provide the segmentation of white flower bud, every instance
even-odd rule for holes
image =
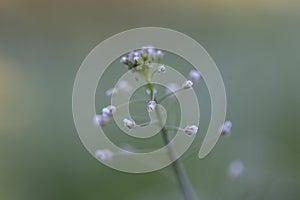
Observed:
[[[116,107],[112,105],[110,105],[102,109],[102,114],[103,116],[107,116],[111,115],[116,111]]]
[[[228,168],[228,174],[233,178],[235,178],[241,175],[242,175],[242,174],[244,170],[244,166],[243,162],[239,160],[234,160],[236,161],[231,162]]]
[[[159,67],[158,65],[158,73],[164,73],[166,71],[166,67],[164,65],[160,65]]]
[[[110,114],[110,112],[108,108],[106,107],[105,106],[102,110],[102,115],[105,116],[111,115]]]
[[[95,154],[96,158],[97,158],[103,161],[108,160],[110,160],[113,156],[113,152],[108,149],[100,149],[96,151]]]
[[[184,130],[185,133],[190,136],[191,135],[195,135],[197,133],[198,129],[198,127],[194,125],[189,125],[185,127]]]
[[[134,121],[132,120],[130,120],[126,118],[123,120],[124,126],[125,126],[130,129],[133,129],[136,125]]]
[[[128,62],[128,58],[124,56],[124,58],[123,56],[120,60],[121,63],[126,64]]]
[[[154,101],[149,101],[147,105],[147,111],[150,112],[154,111],[156,107],[157,103]]]
[[[224,135],[229,135],[232,127],[232,122],[230,121],[225,121],[221,128],[221,133],[222,137]]]
[[[161,50],[158,50],[156,53],[156,54],[158,58],[162,58],[164,54],[163,53]]]
[[[137,56],[136,55],[133,59],[133,60],[136,64],[139,60],[139,57]]]
[[[182,86],[183,88],[184,89],[188,89],[192,87],[193,86],[193,82],[189,80],[188,80],[184,82]]]
[[[199,72],[195,70],[191,70],[189,74],[189,78],[192,82],[196,83],[195,82],[199,81],[199,80],[201,76],[200,72]]]
[[[110,118],[108,116],[100,115],[95,115],[93,121],[96,126],[104,126],[108,124],[110,122]]]

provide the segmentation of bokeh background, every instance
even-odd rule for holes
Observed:
[[[228,117],[234,124],[231,136],[220,140],[210,155],[203,160],[199,160],[196,153],[191,152],[183,159],[183,163],[200,199],[239,199],[253,200],[260,199],[285,200],[300,199],[300,151],[299,140],[300,98],[298,77],[300,70],[300,0],[260,0],[244,1],[240,0],[206,1],[155,0],[147,1],[126,0],[94,1],[74,1],[0,0],[0,200],[77,199],[93,200],[106,199],[181,199],[180,192],[176,183],[173,179],[172,168],[168,167],[160,171],[146,174],[127,174],[110,169],[101,164],[89,154],[81,143],[74,126],[71,107],[72,88],[76,73],[81,63],[90,50],[100,42],[112,35],[128,29],[147,26],[156,26],[174,29],[189,35],[205,47],[218,66],[223,76],[228,98]],[[210,111],[204,108],[203,124],[207,124],[209,117],[204,114]],[[241,173],[230,173],[229,166]],[[209,107],[208,96],[204,95],[207,102]]]

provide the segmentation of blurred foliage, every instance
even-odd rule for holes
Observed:
[[[228,105],[228,117],[233,123],[232,136],[219,141],[211,154],[203,160],[199,160],[195,151],[188,152],[184,164],[198,194],[201,199],[273,199],[295,200],[300,198],[300,164],[299,127],[297,123],[300,116],[299,102],[300,98],[298,77],[300,70],[300,39],[300,1],[277,1],[247,1],[230,0],[222,1],[160,1],[156,0],[148,1],[68,1],[0,0],[0,176],[0,199],[7,200],[62,199],[178,199],[181,195],[172,174],[172,169],[168,167],[160,171],[146,174],[126,174],[107,168],[94,159],[85,149],[81,143],[74,127],[71,108],[71,99],[73,82],[77,71],[82,61],[90,50],[100,42],[112,35],[131,28],[147,26],[157,26],[175,29],[192,37],[205,47],[220,69],[227,89]],[[246,170],[239,177],[233,178],[228,175],[228,166],[234,160],[242,160]],[[202,112],[209,114],[209,97],[204,86],[198,86]],[[201,120],[201,134],[205,131],[210,116],[204,114]],[[99,93],[96,97],[100,99],[103,94]],[[108,82],[103,88],[110,87]]]

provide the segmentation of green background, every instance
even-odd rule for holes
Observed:
[[[169,28],[185,33],[199,42],[210,54],[218,66],[225,83],[228,101],[228,117],[233,123],[232,136],[220,140],[210,155],[203,160],[199,160],[196,151],[189,151],[182,161],[200,199],[239,199],[253,200],[258,199],[287,200],[300,198],[299,121],[300,113],[299,102],[300,96],[298,83],[300,56],[300,1],[267,0],[241,1],[236,0],[212,1],[157,1],[120,1],[72,1],[0,0],[0,200],[67,199],[83,199],[87,200],[110,199],[180,199],[181,195],[177,185],[174,181],[171,166],[160,171],[146,174],[127,174],[110,169],[101,164],[88,153],[80,141],[73,122],[71,106],[72,88],[76,73],[85,56],[99,43],[114,34],[136,27],[153,26]],[[198,89],[204,93],[201,110],[204,114],[200,133],[202,138],[209,119],[209,98],[204,86],[200,85]],[[228,175],[228,165],[235,160],[242,161],[245,168],[241,176],[233,178]],[[109,88],[111,84],[105,81],[102,88]],[[101,109],[101,90],[97,110]],[[169,57],[169,63],[181,67]],[[113,69],[119,72],[119,64]],[[201,145],[196,143],[195,148]]]

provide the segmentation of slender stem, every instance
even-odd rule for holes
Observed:
[[[175,94],[176,93],[177,93],[183,90],[182,88],[179,89],[169,93],[157,100],[158,103],[162,102],[164,100],[170,96]]]
[[[165,125],[164,128],[168,130],[175,130],[184,131],[184,129],[176,126],[169,125]]]
[[[193,187],[189,180],[187,175],[184,169],[180,160],[176,159],[172,148],[169,148],[169,154],[171,158],[175,158],[174,160],[175,160],[172,164],[173,169],[179,184],[185,200],[197,200],[198,198],[195,193],[193,189]],[[162,135],[165,145],[167,145],[170,141],[167,130],[164,128],[162,128]]]
[[[192,185],[189,180],[187,175],[180,161],[180,160],[177,159],[175,154],[171,146],[169,144],[168,149],[168,152],[171,160],[175,160],[172,163],[173,169],[177,180],[184,197],[185,200],[196,200],[198,199],[195,192],[194,191]],[[162,128],[161,130],[162,134],[163,141],[166,146],[170,143],[170,138],[169,138],[167,129],[163,126],[160,112],[157,106],[155,110],[159,122]],[[149,82],[148,88],[153,92],[153,86]]]

